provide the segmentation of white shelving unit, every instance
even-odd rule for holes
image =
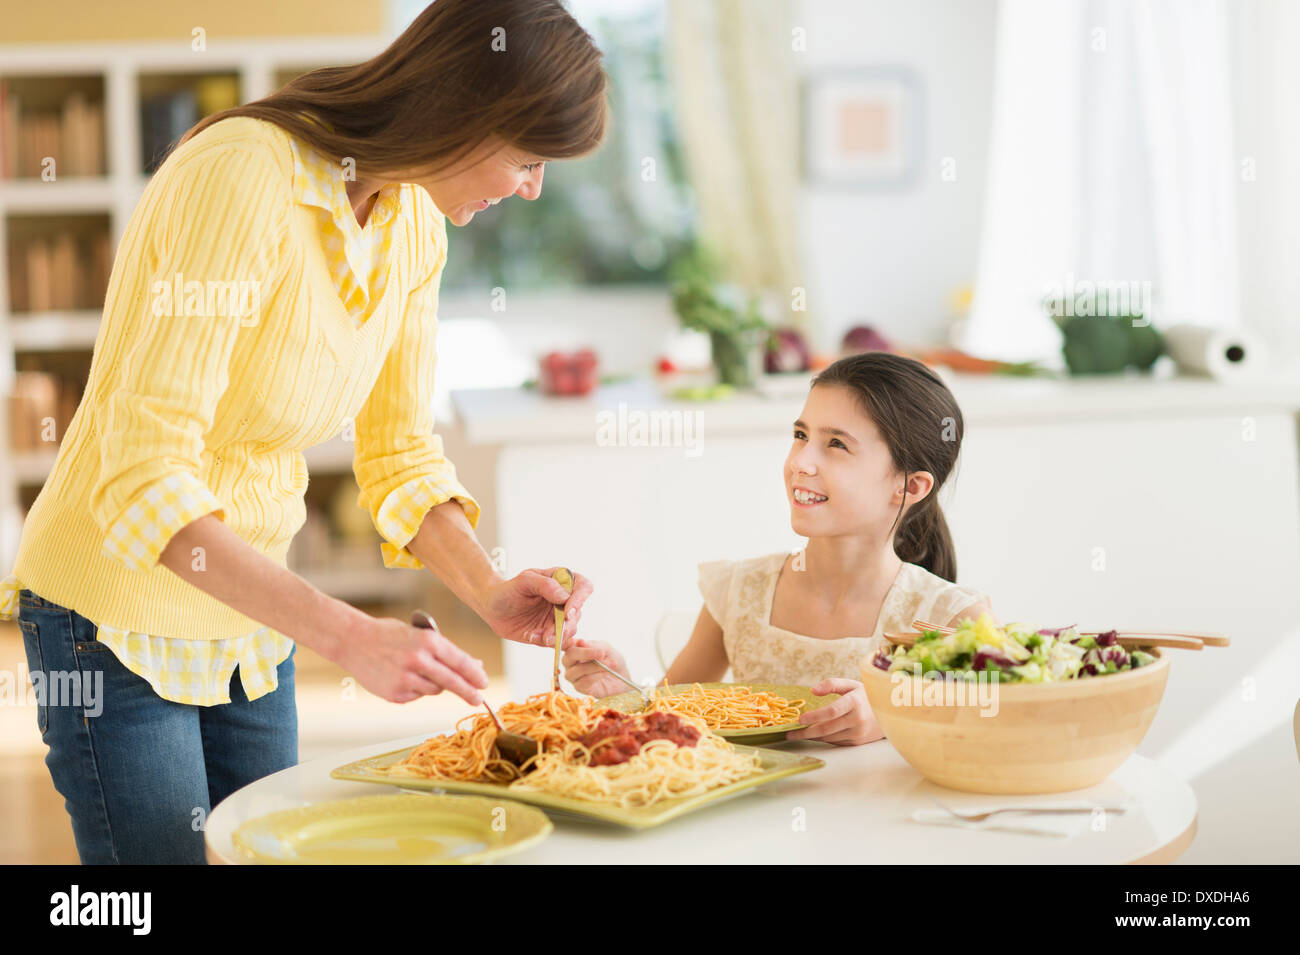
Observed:
[[[19,358],[28,353],[81,353],[89,358],[100,328],[101,311],[92,309],[14,314],[8,285],[11,217],[93,215],[107,218],[110,246],[115,251],[148,180],[141,154],[141,78],[160,74],[183,77],[233,73],[238,79],[241,102],[262,98],[291,75],[322,66],[361,62],[381,51],[387,40],[378,36],[370,38],[251,39],[224,43],[209,40],[208,49],[198,52],[181,43],[124,43],[0,46],[0,78],[38,78],[97,77],[103,85],[105,175],[98,177],[0,180],[0,328],[0,396],[11,394]],[[0,418],[0,575],[11,568],[22,526],[22,490],[41,487],[50,470],[57,452],[15,452],[9,433],[7,406]],[[320,569],[302,571],[315,585],[343,599],[404,598],[428,583],[423,574],[389,572],[381,566],[377,535],[371,564],[353,556]],[[351,445],[337,438],[307,451],[306,456],[311,474],[351,473]]]

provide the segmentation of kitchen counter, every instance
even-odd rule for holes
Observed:
[[[1029,423],[1128,418],[1135,414],[1182,416],[1224,412],[1248,414],[1300,410],[1300,379],[1276,377],[1226,384],[1207,379],[1102,376],[1064,380],[941,373],[954,394],[968,425]],[[550,397],[534,389],[514,388],[463,390],[452,392],[452,403],[466,439],[477,444],[589,439],[594,435],[598,413],[617,410],[620,404],[635,409],[701,413],[708,434],[785,433],[788,418],[796,416],[808,391],[809,375],[768,376],[763,383],[764,393],[739,393],[720,401],[679,401],[666,397],[667,387],[645,378],[604,385],[586,397]]]

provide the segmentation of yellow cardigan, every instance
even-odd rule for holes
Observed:
[[[421,567],[406,547],[429,507],[456,498],[476,526],[479,506],[458,481],[431,426],[437,293],[447,248],[445,218],[420,186],[385,187],[363,231],[351,218],[341,175],[328,182],[319,156],[275,125],[247,117],[221,121],[173,152],[147,187],[118,249],[85,395],[62,441],[52,472],[26,519],[15,567],[0,601],[0,617],[13,616],[17,586],[72,609],[108,630],[191,641],[227,641],[270,631],[158,565],[158,556],[176,531],[201,515],[214,512],[247,542],[282,565],[292,537],[303,523],[307,474],[301,450],[330,438],[353,421],[359,501],[383,537],[382,554],[386,567]],[[274,652],[274,643],[262,639],[259,652]]]

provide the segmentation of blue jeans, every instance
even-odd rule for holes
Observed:
[[[212,808],[240,787],[297,763],[297,717],[294,688],[294,653],[278,666],[278,689],[250,703],[235,670],[230,685],[231,703],[209,706],[184,705],[160,698],[147,681],[127,669],[107,646],[97,641],[96,623],[24,589],[19,594],[19,621],[33,682],[44,681],[46,692],[37,694],[37,725],[49,749],[45,761],[69,814],[82,864],[205,863],[203,828]]]

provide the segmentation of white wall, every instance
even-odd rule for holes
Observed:
[[[803,0],[803,22],[809,39],[804,75],[830,69],[888,65],[908,66],[920,81],[922,125],[918,176],[902,191],[832,189],[805,185],[801,206],[801,239],[818,349],[833,349],[845,328],[864,319],[889,337],[920,344],[943,336],[953,290],[974,280],[990,121],[996,0]],[[940,164],[944,157],[956,159],[956,182],[940,179]]]

